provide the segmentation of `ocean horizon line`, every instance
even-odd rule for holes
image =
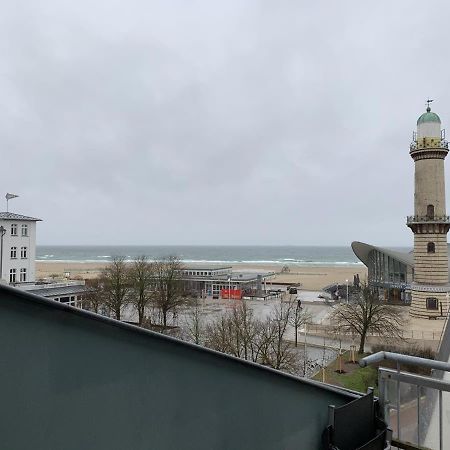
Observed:
[[[346,266],[363,265],[362,261],[296,261],[288,260],[290,261],[268,260],[208,260],[180,259],[180,262],[186,264],[215,264],[213,265],[221,264],[236,265],[240,264],[247,265],[278,265],[282,266],[284,265],[305,266],[303,267],[312,266]],[[40,257],[35,259],[36,262],[49,263],[111,263],[113,258],[114,257],[103,257],[106,259],[87,259],[83,260],[77,259],[53,259]],[[125,257],[124,262],[132,262],[136,259]],[[153,258],[149,258],[151,261]]]

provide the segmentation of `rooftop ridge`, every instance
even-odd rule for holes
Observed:
[[[8,212],[0,212],[0,220],[14,220],[33,221],[41,221],[42,219],[32,217],[14,213]]]

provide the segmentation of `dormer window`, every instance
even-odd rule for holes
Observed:
[[[18,227],[17,224],[11,224],[11,236],[17,236],[18,231]]]
[[[21,229],[21,234],[23,237],[27,237],[28,235],[28,225],[26,224],[22,224]]]

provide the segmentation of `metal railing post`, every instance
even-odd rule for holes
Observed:
[[[381,411],[383,412],[383,417],[384,417],[387,424],[389,427],[389,420],[387,412],[387,390],[386,388],[387,384],[384,378],[382,377],[381,376],[381,372],[378,372],[378,376],[379,394],[380,395],[379,399]]]

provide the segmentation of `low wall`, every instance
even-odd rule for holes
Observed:
[[[329,404],[341,405],[355,398],[353,394],[311,381],[303,380],[126,324],[0,285],[0,385],[2,389],[0,416],[1,447],[10,450],[60,450],[188,449],[197,450],[245,449],[272,450],[312,450],[320,448],[321,433],[326,425]]]

